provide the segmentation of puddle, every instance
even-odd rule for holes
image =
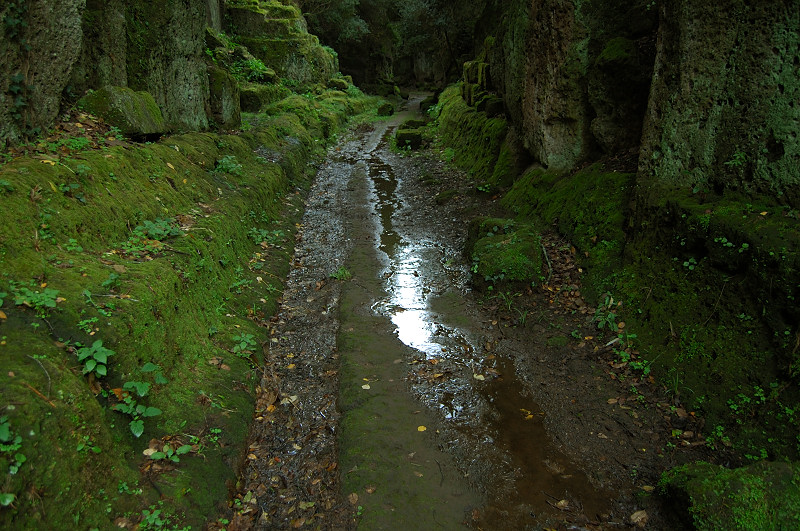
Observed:
[[[479,334],[469,331],[470,320],[464,317],[463,298],[447,288],[450,274],[443,265],[448,261],[442,251],[430,242],[416,242],[402,237],[394,227],[393,218],[401,208],[403,202],[396,195],[398,184],[391,165],[373,156],[369,162],[369,175],[376,199],[374,207],[379,221],[379,250],[386,254],[387,267],[384,273],[386,296],[374,304],[373,311],[391,319],[397,338],[430,362],[445,358],[473,370],[473,379],[483,378],[483,360],[475,354],[482,351]],[[492,357],[493,373],[500,376],[476,387],[482,403],[493,411],[483,429],[460,428],[463,434],[476,440],[490,441],[509,462],[513,473],[511,484],[502,489],[503,499],[491,499],[482,522],[509,525],[509,506],[525,507],[510,519],[517,525],[524,525],[569,511],[591,515],[599,514],[607,507],[610,496],[597,492],[583,473],[571,464],[549,441],[543,423],[544,414],[539,406],[521,394],[521,386],[514,374],[513,361]],[[461,381],[437,396],[438,408],[446,421],[454,421],[476,408],[476,404],[466,404],[456,397],[473,394],[472,381]],[[437,312],[431,307],[437,301]],[[446,296],[433,296],[438,291]],[[441,304],[447,297],[450,304]]]

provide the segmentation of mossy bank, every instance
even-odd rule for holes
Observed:
[[[18,529],[109,528],[115,525],[199,527],[225,513],[227,490],[235,481],[252,412],[256,371],[269,338],[261,325],[273,315],[289,264],[305,191],[322,148],[351,115],[368,110],[371,101],[353,90],[291,96],[268,107],[261,115],[245,115],[242,134],[188,133],[145,144],[121,142],[110,133],[95,143],[106,147],[67,150],[41,143],[33,155],[7,159],[0,169],[0,197],[6,225],[0,236],[0,358],[2,395],[7,398],[0,422],[0,470],[3,474],[1,526]],[[90,117],[78,115],[77,129],[92,127]],[[89,141],[69,145],[85,148]]]

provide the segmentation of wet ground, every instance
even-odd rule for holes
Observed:
[[[614,362],[604,341],[595,340],[594,312],[581,298],[579,273],[569,244],[549,235],[544,238],[550,268],[547,286],[493,294],[473,291],[463,248],[469,218],[497,210],[492,198],[476,196],[469,181],[428,152],[400,155],[389,147],[394,128],[413,115],[418,95],[404,112],[387,121],[357,127],[331,150],[310,193],[281,310],[270,324],[264,367],[248,454],[233,505],[237,512],[229,529],[270,528],[455,529],[630,528],[675,529],[680,525],[651,493],[661,470],[694,457],[703,448],[696,419],[666,399],[652,381]],[[436,193],[449,190],[450,200],[436,202]]]

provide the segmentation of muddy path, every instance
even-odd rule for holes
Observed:
[[[545,239],[550,270],[546,286],[511,293],[477,293],[470,288],[469,264],[462,251],[470,218],[497,210],[493,199],[476,196],[467,180],[428,152],[402,156],[389,148],[395,127],[414,115],[420,96],[411,99],[408,108],[388,121],[356,127],[330,151],[309,194],[281,309],[268,328],[263,371],[246,460],[232,503],[235,515],[229,529],[272,528],[453,529],[628,528],[635,525],[674,530],[682,525],[651,495],[661,470],[697,456],[703,446],[692,439],[699,431],[698,420],[670,402],[653,382],[615,364],[580,294],[580,276],[568,243],[549,235]],[[447,202],[435,197],[447,190]]]

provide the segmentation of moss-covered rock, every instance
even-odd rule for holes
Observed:
[[[395,111],[394,105],[389,102],[382,102],[377,109],[378,116],[391,116]]]
[[[223,129],[236,129],[241,123],[241,113],[239,85],[229,72],[211,63],[208,67],[210,97],[209,101],[210,109],[210,114],[217,126]]]
[[[205,60],[206,14],[205,3],[176,0],[162,0],[150,1],[139,0],[125,3],[126,36],[118,35],[118,39],[127,39],[126,58],[127,86],[138,91],[144,90],[152,94],[161,109],[168,127],[174,130],[194,131],[207,129],[209,122],[207,112],[209,96],[209,85]]]
[[[259,112],[267,106],[289,96],[292,92],[287,88],[280,84],[265,84],[245,83],[240,85],[240,98],[241,110],[244,112]]]
[[[423,138],[422,132],[418,129],[413,129],[401,128],[396,131],[395,136],[395,141],[398,148],[409,148],[415,150],[421,147]]]
[[[721,529],[754,531],[784,529],[796,529],[800,527],[800,464],[784,462],[761,462],[744,468],[730,469],[703,462],[697,462],[672,469],[663,475],[661,485],[685,512],[686,516],[698,530],[716,530]]]
[[[136,138],[142,138],[162,135],[168,130],[161,112],[152,95],[143,91],[136,92],[127,87],[118,87],[108,86],[92,92],[78,101],[78,107],[90,113],[100,117],[112,125],[117,127],[126,135]]]
[[[439,96],[442,108],[438,118],[440,135],[445,145],[455,150],[454,160],[456,164],[469,172],[479,184],[487,184],[493,186],[506,186],[510,185],[521,162],[516,156],[514,146],[508,141],[509,129],[506,120],[501,117],[490,118],[485,112],[481,112],[467,104],[461,96],[459,86],[451,86]]]
[[[351,83],[344,79],[340,78],[331,78],[328,82],[328,87],[332,89],[343,91],[347,90]]]
[[[473,272],[476,276],[478,286],[513,284],[538,282],[542,274],[543,263],[541,237],[530,226],[508,219],[478,218],[471,222],[466,251],[473,261]]]
[[[0,10],[0,65],[0,141],[18,141],[50,125],[59,111],[61,95],[70,78],[72,67],[80,55],[82,39],[82,23],[81,14],[87,0],[66,0],[62,2],[40,1],[4,2]]]

